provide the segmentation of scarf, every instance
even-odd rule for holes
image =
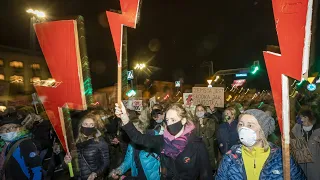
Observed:
[[[163,134],[164,140],[164,148],[162,151],[162,153],[174,159],[176,159],[179,154],[183,151],[186,146],[188,142],[188,139],[195,127],[193,123],[189,122],[191,123],[187,123],[184,127],[184,131],[181,136],[180,136],[176,138],[167,131],[167,129],[164,130],[164,136]]]

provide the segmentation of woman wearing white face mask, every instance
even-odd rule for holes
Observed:
[[[265,139],[274,131],[275,127],[274,119],[262,111],[256,109],[252,109],[244,112],[240,117],[238,125],[238,131],[240,140],[242,144],[233,146],[229,152],[224,156],[217,173],[216,180],[242,180],[246,179],[251,180],[277,180],[283,179],[283,173],[282,152],[280,148],[270,143]],[[290,164],[290,170],[291,180],[304,180],[306,179],[302,170],[291,157]]]
[[[308,109],[304,109],[299,112],[300,123],[299,121],[294,127],[293,126],[292,132],[296,139],[297,138],[303,138],[307,143],[307,145],[312,157],[312,162],[306,163],[301,163],[299,164],[305,173],[308,179],[309,180],[318,180],[320,177],[320,173],[319,169],[320,165],[320,126],[316,121],[315,119],[312,111]]]
[[[196,135],[202,138],[202,139],[205,144],[209,154],[210,163],[214,171],[216,168],[216,160],[215,153],[217,150],[218,149],[214,146],[214,142],[216,138],[215,134],[216,130],[216,125],[217,119],[216,121],[213,119],[205,117],[206,112],[204,106],[199,104],[199,105],[196,106],[195,113],[194,123],[196,128]]]

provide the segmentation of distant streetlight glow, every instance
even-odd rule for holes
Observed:
[[[208,86],[210,89],[212,87],[211,82],[212,84],[212,80],[207,80]]]
[[[39,18],[45,18],[46,16],[46,14],[42,11],[30,9],[29,8],[26,12],[30,14],[32,14],[38,17]]]
[[[143,63],[141,64],[136,64],[135,68],[133,69],[136,69],[141,70],[145,68],[147,66]]]
[[[215,80],[213,81],[216,82],[219,80],[220,76],[216,76]]]

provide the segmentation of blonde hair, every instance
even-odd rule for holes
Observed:
[[[265,137],[265,135],[261,127],[260,126],[260,131],[259,131],[262,143],[262,148],[263,148],[265,152],[267,152],[270,146],[269,142],[267,141],[267,137]]]
[[[96,110],[94,110],[88,113],[88,115],[92,115],[95,116],[95,117],[97,120],[99,128],[100,129],[104,127],[104,125],[106,125],[110,124],[110,123],[107,117],[108,113],[107,111],[98,109]]]
[[[264,152],[267,152],[270,146],[269,142],[267,140],[267,136],[266,138],[263,130],[260,125],[259,135],[261,138],[262,143],[262,147],[264,150]],[[246,114],[241,114],[239,117],[240,120],[242,116]],[[249,113],[248,115],[250,115]]]
[[[97,116],[89,113],[90,114],[85,115],[80,121],[78,125],[78,136],[76,140],[76,143],[79,143],[89,140],[89,137],[85,136],[81,131],[82,124],[85,119],[92,119],[94,122],[95,127],[97,130],[97,131],[93,136],[93,137],[95,141],[99,141],[99,136],[100,138],[101,134],[99,130],[100,129],[103,127],[103,124],[100,119],[97,118]]]
[[[168,107],[167,111],[171,110],[175,110],[176,111],[178,116],[182,119],[184,119],[184,117],[187,121],[186,122],[187,124],[192,123],[190,116],[186,110],[181,104],[175,103],[173,104],[172,104]]]
[[[226,111],[230,111],[233,116],[237,115],[236,114],[236,111],[234,107],[229,107],[224,110]]]

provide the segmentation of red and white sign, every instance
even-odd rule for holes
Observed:
[[[233,84],[231,85],[236,87],[243,86],[243,84],[247,81],[244,79],[240,79],[238,80],[234,80]]]

